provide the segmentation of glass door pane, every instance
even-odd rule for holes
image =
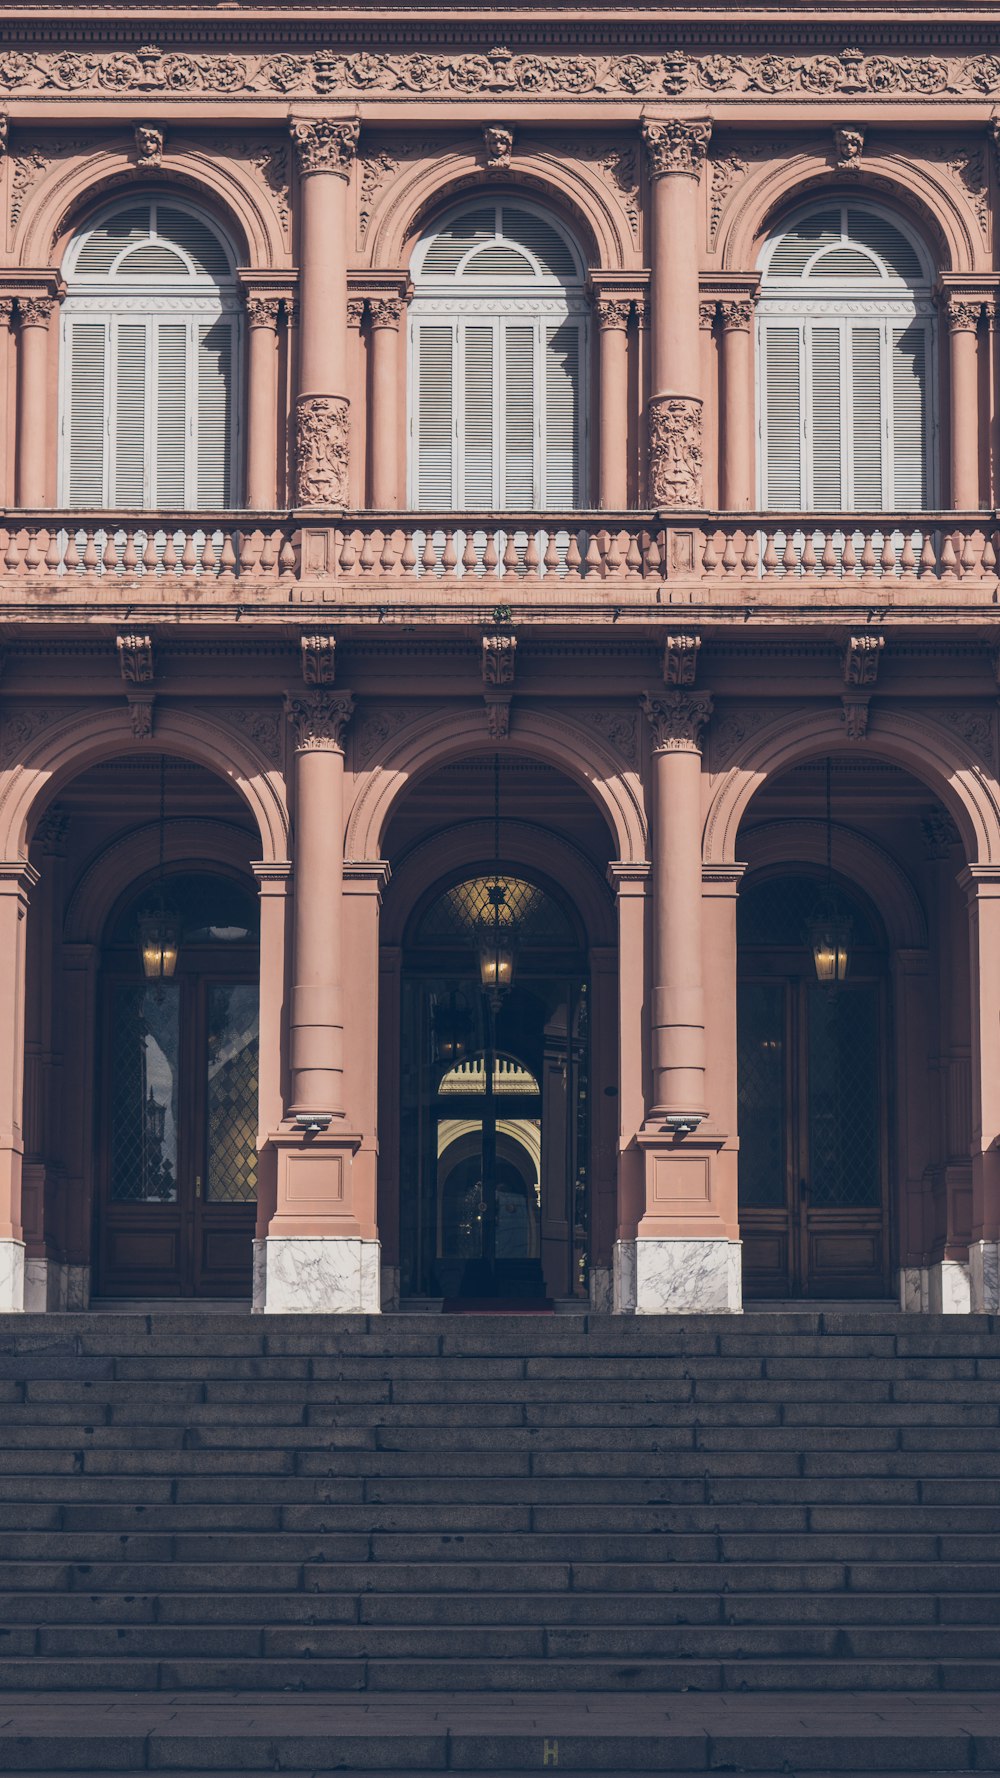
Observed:
[[[818,985],[810,986],[808,1024],[808,1174],[810,1205],[813,1209],[876,1208],[881,1201],[878,1041],[878,995],[875,983],[853,985],[833,992]]]
[[[257,1200],[257,1167],[259,992],[256,983],[214,983],[209,986],[207,1017],[207,1159],[206,1198],[213,1203],[245,1203]]]
[[[178,1197],[178,1102],[180,1031],[180,985],[135,986],[118,983],[113,987],[111,1015],[111,1141],[110,1196],[114,1203],[174,1204]]]
[[[738,995],[739,1070],[739,1192],[741,1207],[782,1208],[786,1201],[786,1125],[785,984],[747,982],[740,985]]]

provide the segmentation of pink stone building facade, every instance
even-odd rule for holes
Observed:
[[[477,13],[225,7],[119,12],[12,6],[0,63],[0,1308],[38,1311],[157,1296],[244,1297],[262,1311],[376,1312],[494,1291],[634,1313],[739,1311],[749,1299],[898,1299],[907,1310],[1000,1310],[1000,522],[999,40],[991,16],[837,19],[630,9]],[[831,987],[816,956],[833,933],[847,972]]]

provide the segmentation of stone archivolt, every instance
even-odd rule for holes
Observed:
[[[390,94],[405,98],[441,94],[548,99],[554,95],[652,99],[698,96],[718,98],[863,96],[867,100],[954,93],[989,98],[1000,94],[1000,54],[868,54],[854,47],[832,48],[805,56],[771,51],[756,55],[717,53],[690,55],[680,50],[659,54],[517,53],[502,45],[481,53],[339,51],[335,48],[267,55],[223,52],[189,53],[145,45],[137,49],[102,52],[69,47],[51,51],[8,50],[0,56],[0,92],[24,97],[35,92],[76,92],[90,88],[114,97],[153,92],[164,101],[204,93],[230,98],[245,93],[298,96]]]

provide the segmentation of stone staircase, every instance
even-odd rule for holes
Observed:
[[[655,1319],[559,1316],[268,1318],[175,1311],[161,1314],[0,1318],[0,1687],[0,1770],[81,1770],[82,1705],[58,1739],[64,1694],[133,1694],[131,1709],[186,1694],[185,1720],[232,1692],[340,1710],[334,1735],[307,1737],[309,1770],[344,1764],[346,1706],[365,1703],[368,1739],[345,1760],[359,1769],[535,1769],[552,1764],[543,1716],[557,1693],[571,1717],[618,1702],[620,1727],[588,1742],[589,1770],[666,1769],[663,1723],[639,1746],[649,1709],[710,1712],[713,1723],[790,1693],[838,1695],[859,1710],[867,1693],[922,1700],[926,1724],[940,1723],[959,1693],[974,1712],[1000,1682],[1000,1328],[991,1317],[911,1317],[873,1312]],[[484,1731],[457,1761],[454,1733],[425,1759],[415,1727],[377,1739],[372,1711],[428,1707],[446,1693],[459,1713],[506,1702],[541,1727],[521,1736]],[[1000,1714],[994,1731],[956,1730],[954,1758],[933,1770],[1000,1769]],[[193,1729],[177,1770],[227,1765],[218,1729],[207,1760]],[[294,1769],[271,1716],[270,1761],[233,1757],[232,1769]],[[142,1735],[117,1770],[158,1764]],[[707,1770],[713,1732],[704,1730],[704,1757],[686,1752],[672,1770]],[[48,1729],[32,1729],[31,1698],[45,1694]],[[784,1770],[822,1770],[822,1735],[813,1758]],[[896,1769],[884,1735],[879,1770]],[[763,1740],[748,1769],[767,1770]]]

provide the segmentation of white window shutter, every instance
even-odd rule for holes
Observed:
[[[454,412],[454,364],[455,328],[451,325],[420,325],[414,330],[417,437],[416,450],[417,481],[416,504],[421,509],[452,510],[456,501],[453,466]]]
[[[841,328],[814,327],[811,334],[811,349],[812,503],[817,511],[837,511],[844,505],[843,471],[843,403],[841,379]]]
[[[863,511],[877,511],[883,504],[883,446],[884,416],[882,386],[882,328],[856,324],[850,333],[852,392],[852,508]]]
[[[231,502],[230,474],[231,460],[233,330],[231,323],[222,319],[199,326],[196,368],[197,386],[197,505],[213,509],[226,508]]]
[[[106,368],[109,340],[107,323],[99,320],[73,323],[67,328],[68,370],[68,500],[73,506],[98,507],[107,502],[106,458],[107,425],[106,420]]]
[[[917,511],[924,509],[928,502],[926,415],[927,409],[927,328],[919,323],[893,328],[891,364],[892,388],[892,458],[894,477],[892,503],[900,511]]]
[[[157,355],[156,370],[155,436],[156,475],[153,502],[156,506],[180,509],[186,504],[186,470],[188,428],[187,373],[189,328],[182,322],[159,323],[156,332]]]
[[[463,504],[470,510],[488,510],[500,504],[496,481],[495,426],[496,392],[496,332],[493,326],[468,325],[464,334],[464,428],[461,453],[464,482]]]
[[[768,325],[763,331],[765,366],[766,484],[767,504],[773,508],[795,509],[802,505],[802,468],[801,329],[797,326]]]
[[[580,331],[577,323],[567,322],[546,330],[545,367],[545,476],[544,505],[550,508],[573,507],[578,504],[580,483],[579,432]],[[622,439],[619,446],[624,453],[626,441]]]
[[[508,323],[504,335],[504,485],[502,503],[508,511],[531,510],[539,501],[536,467],[536,425],[535,328],[531,325]]]
[[[135,322],[119,321],[116,332],[116,358],[114,384],[115,462],[111,501],[115,507],[140,508],[149,503],[147,417],[147,384],[149,349],[149,329],[145,321]]]

